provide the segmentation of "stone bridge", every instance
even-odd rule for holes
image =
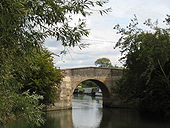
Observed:
[[[59,95],[59,99],[57,101],[54,105],[55,106],[51,106],[47,109],[51,110],[72,108],[72,96],[75,88],[82,82],[88,80],[90,80],[94,82],[99,86],[102,91],[103,99],[103,106],[106,107],[117,107],[120,105],[120,101],[116,94],[115,95],[112,91],[116,84],[116,81],[121,78],[122,74],[122,69],[107,68],[95,67],[85,67],[81,68],[76,68],[68,69],[64,69],[63,72],[64,77],[62,82],[60,86],[61,91]]]

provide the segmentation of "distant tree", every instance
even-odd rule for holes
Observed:
[[[98,59],[95,61],[95,65],[99,67],[113,67],[112,63],[111,62],[108,58],[99,58],[101,59]]]
[[[85,80],[87,81],[84,81],[81,83],[82,87],[86,88],[87,86],[87,88],[90,87],[96,87],[98,85],[96,83],[90,80]]]

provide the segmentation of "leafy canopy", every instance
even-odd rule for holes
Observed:
[[[111,61],[107,58],[99,58],[101,59],[97,59],[95,62],[95,65],[99,67],[113,67]]]
[[[85,28],[87,22],[81,18],[80,18],[78,22],[74,25],[70,24],[73,22],[73,15],[77,15],[77,14],[81,15],[85,17],[92,14],[91,8],[98,6],[102,7],[108,1],[102,1],[104,0],[99,1],[95,0],[92,1],[88,0],[79,0],[81,1],[73,0],[17,0],[1,0],[0,5],[0,11],[1,15],[0,22],[1,26],[0,27],[1,32],[0,37],[1,46],[8,48],[11,47],[15,48],[19,48],[25,50],[29,47],[41,46],[41,43],[48,37],[55,37],[56,39],[61,41],[63,46],[74,46],[79,45],[80,40],[82,36],[87,36],[89,32],[87,28]],[[99,11],[105,13],[110,10],[109,9],[101,10]]]
[[[122,28],[118,25],[115,26],[115,28],[118,32],[118,33],[122,35],[118,42],[117,41],[116,47],[120,47],[122,55],[125,55],[120,59],[124,62],[125,70],[122,78],[118,84],[118,91],[123,100],[129,103],[132,103],[138,106],[141,110],[167,117],[170,117],[169,110],[170,104],[170,99],[164,97],[169,97],[170,95],[170,55],[170,31],[167,29],[159,28],[157,22],[152,23],[150,19],[143,23],[150,28],[145,30],[138,27],[139,23],[136,17],[130,21],[132,22],[125,28]]]
[[[86,36],[90,33],[86,27],[86,21],[81,18],[72,26],[73,19],[73,15],[81,15],[85,17],[92,14],[92,9],[97,6],[101,7],[108,1],[86,0],[1,0],[0,3],[0,72],[0,104],[0,110],[0,122],[4,122],[4,119],[14,114],[16,117],[18,112],[20,114],[22,113],[28,117],[28,121],[31,121],[31,124],[41,125],[39,124],[43,121],[41,115],[41,109],[39,101],[46,104],[54,102],[53,95],[54,97],[54,91],[59,83],[61,79],[61,74],[54,66],[51,55],[48,51],[43,48],[43,44],[46,38],[53,37],[62,42],[62,45],[71,47],[77,46],[81,47],[83,46],[79,43],[82,36]],[[100,10],[101,13],[105,13],[110,10],[106,9],[104,10]],[[40,98],[39,94],[40,95],[44,96],[44,99]]]

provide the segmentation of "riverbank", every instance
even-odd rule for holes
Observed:
[[[164,122],[160,120],[156,120],[152,117],[148,118],[144,117],[141,116],[138,111],[131,109],[111,108],[103,108],[102,105],[102,101],[103,103],[102,97],[93,97],[86,95],[83,95],[79,96],[73,96],[72,101],[72,109],[63,110],[55,111],[50,111],[45,114],[46,123],[42,126],[39,128],[114,128],[112,127],[119,128],[169,128],[170,126],[170,122]],[[0,127],[1,128],[28,128],[26,125],[25,120],[18,120],[10,122],[7,126],[3,127]]]
[[[1,125],[5,125],[11,122],[12,121],[18,120],[19,119],[23,119],[27,117],[23,114],[17,115],[17,116],[13,114],[11,115],[7,116],[9,117],[4,118],[0,118],[0,123]]]

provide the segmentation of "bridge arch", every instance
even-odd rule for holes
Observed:
[[[82,80],[81,81],[76,83],[72,91],[72,95],[74,91],[77,87],[79,85],[83,82],[86,81],[90,81],[94,82],[97,86],[98,87],[100,88],[102,92],[103,102],[103,106],[105,106],[105,102],[106,104],[109,99],[110,99],[111,95],[109,91],[109,90],[105,84],[105,82],[104,84],[101,80],[95,79],[89,79],[91,78]]]
[[[112,107],[113,105],[116,106],[120,104],[119,99],[117,99],[116,95],[115,95],[111,93],[113,88],[116,86],[116,81],[121,78],[122,74],[122,69],[107,68],[95,67],[81,67],[83,68],[64,69],[63,71],[63,75],[64,77],[60,86],[61,91],[57,100],[57,101],[54,106],[50,106],[49,110],[64,109],[71,108],[72,106],[72,95],[74,90],[78,85],[80,83],[87,80],[91,80],[95,82],[101,88],[103,95],[103,106],[106,107]],[[112,102],[115,101],[114,103]]]

